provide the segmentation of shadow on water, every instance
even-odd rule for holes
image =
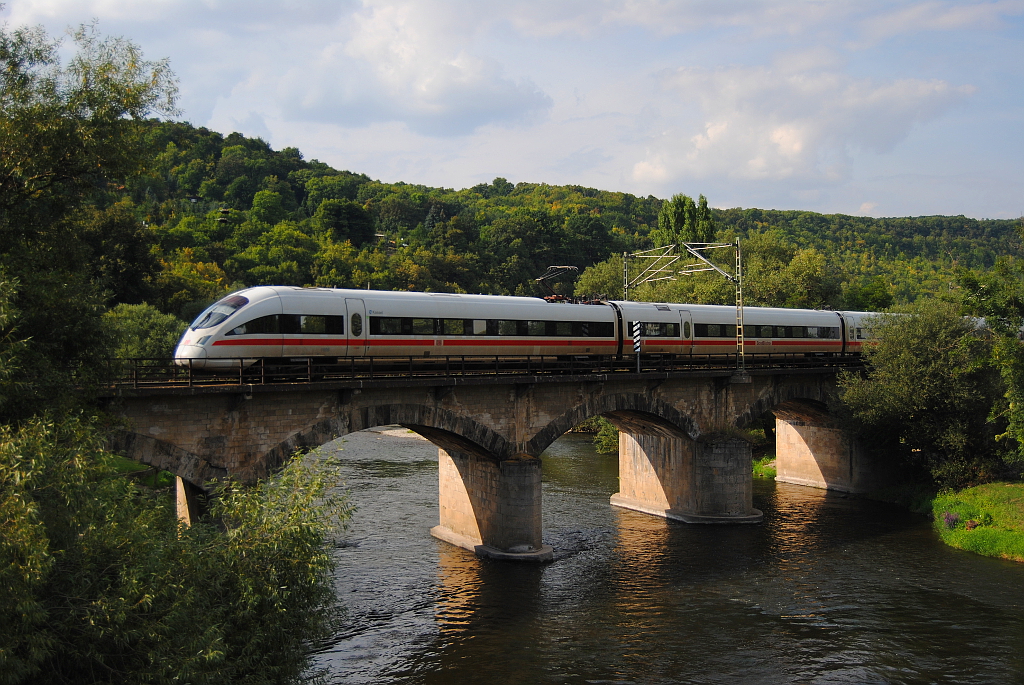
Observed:
[[[349,535],[352,546],[338,549],[338,592],[348,611],[346,628],[317,658],[335,683],[1024,683],[1024,566],[950,550],[936,540],[928,521],[887,505],[769,481],[755,481],[755,505],[766,513],[764,524],[753,526],[690,526],[611,507],[607,498],[617,490],[617,456],[595,454],[587,436],[569,435],[556,442],[543,456],[545,541],[557,550],[554,564],[538,565],[489,561],[432,539],[426,531],[437,521],[436,460],[433,446],[404,437],[393,443],[350,436],[346,476],[359,509]]]

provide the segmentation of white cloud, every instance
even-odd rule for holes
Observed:
[[[923,2],[912,2],[892,11],[873,13],[861,20],[860,24],[864,37],[876,40],[925,31],[942,31],[963,30],[969,27],[996,28],[1003,23],[1005,18],[1024,14],[1024,0],[1004,0],[973,2],[957,2],[929,0]]]
[[[883,154],[890,151],[919,124],[937,118],[962,102],[973,90],[968,86],[954,86],[939,80],[902,79],[885,82],[857,78],[835,71],[791,71],[766,67],[734,67],[711,70],[679,68],[663,75],[666,91],[675,98],[679,109],[697,108],[704,122],[698,131],[666,121],[667,129],[651,141],[647,155],[633,166],[636,180],[662,181],[680,177],[703,178],[716,176],[749,180],[780,181],[792,178],[833,183],[848,178],[853,153],[861,149]]]
[[[181,104],[187,119],[226,132],[264,136],[276,147],[297,146],[309,157],[384,179],[462,187],[499,175],[522,181],[580,184],[638,193],[705,192],[715,203],[828,209],[832,201],[853,212],[868,198],[890,214],[901,193],[883,183],[863,185],[867,168],[875,175],[900,169],[899,184],[910,184],[919,165],[970,174],[1017,207],[1024,145],[1019,142],[1023,0],[10,0],[1,13],[11,24],[44,23],[51,32],[99,18],[99,31],[131,37],[150,58],[168,57],[181,79]],[[905,199],[943,197],[921,181]]]

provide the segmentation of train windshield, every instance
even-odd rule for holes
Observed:
[[[213,327],[221,323],[225,320],[233,313],[250,302],[246,297],[238,295],[232,295],[221,300],[212,305],[200,314],[191,326],[191,330],[195,330]]]

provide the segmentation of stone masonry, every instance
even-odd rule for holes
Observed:
[[[802,402],[823,408],[834,388],[834,369],[778,369],[752,372],[746,382],[735,382],[730,372],[616,374],[580,376],[511,376],[343,381],[275,386],[229,386],[125,391],[108,399],[110,412],[123,417],[123,429],[113,439],[110,447],[147,464],[167,470],[198,486],[223,477],[250,483],[269,474],[295,451],[311,449],[346,434],[379,425],[399,424],[419,433],[440,447],[440,523],[434,535],[481,553],[545,558],[540,529],[540,454],[567,430],[595,415],[604,415],[620,429],[620,490],[613,503],[690,522],[745,522],[757,520],[761,514],[752,508],[749,446],[729,435],[776,408]]]

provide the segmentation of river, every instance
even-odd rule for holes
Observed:
[[[641,683],[1024,683],[1024,564],[981,557],[941,545],[926,519],[882,503],[755,478],[754,505],[765,513],[763,524],[733,527],[686,525],[611,507],[607,498],[617,490],[617,456],[596,454],[587,435],[566,434],[543,455],[544,541],[556,550],[553,564],[489,561],[429,537],[429,528],[437,523],[437,452],[434,446],[400,428],[348,435],[331,446],[341,448],[345,480],[358,511],[337,550],[337,589],[346,613],[343,630],[317,653],[316,666],[326,671],[328,683]]]

